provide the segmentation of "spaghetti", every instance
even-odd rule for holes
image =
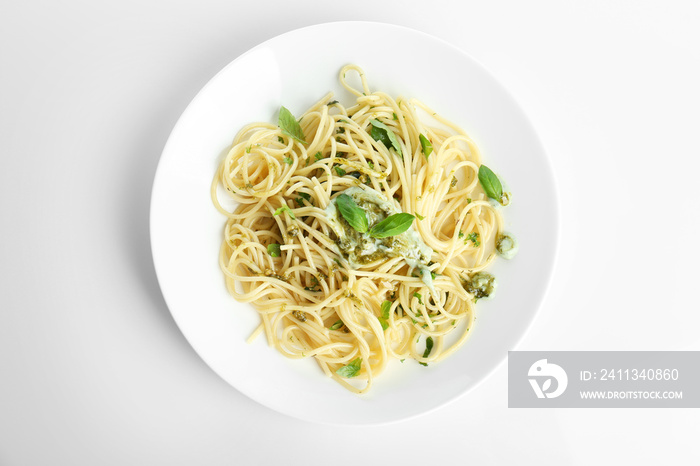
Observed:
[[[503,232],[500,210],[487,197],[478,177],[482,159],[474,142],[459,127],[442,118],[418,100],[396,99],[382,92],[371,92],[362,68],[350,64],[340,71],[340,82],[357,100],[347,109],[328,94],[300,116],[297,133],[266,123],[253,123],[241,129],[215,175],[211,193],[215,206],[228,217],[219,261],[229,290],[236,300],[254,305],[262,320],[250,340],[264,332],[268,342],[288,358],[314,358],[326,374],[354,393],[366,392],[391,359],[413,359],[424,365],[446,358],[464,343],[472,326],[475,301],[489,294],[494,281],[483,271],[496,257],[495,244]],[[379,239],[370,235],[381,221],[402,212],[416,217],[407,230]],[[365,233],[353,228],[338,208],[339,196],[365,212],[369,228]],[[232,213],[223,208],[218,199],[224,193],[238,204]],[[362,87],[354,88],[347,78],[358,75]],[[434,120],[434,126],[424,125],[419,116]],[[484,282],[490,290],[474,290]]]

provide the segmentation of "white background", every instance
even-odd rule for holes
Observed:
[[[593,1],[589,2],[360,1],[348,2],[121,1],[0,2],[0,278],[0,465],[67,465],[394,464],[697,464],[700,415],[695,409],[521,410],[507,408],[506,365],[473,391],[448,406],[414,420],[378,427],[328,427],[297,421],[252,402],[217,377],[192,350],[170,316],[156,281],[150,254],[148,218],[151,185],[160,153],[176,120],[197,91],[222,67],[252,46],[281,33],[307,25],[336,20],[372,20],[408,26],[452,42],[489,68],[525,108],[542,138],[557,176],[562,214],[562,238],[553,284],[536,322],[518,349],[543,350],[700,350],[700,305],[697,299],[700,260],[697,173],[700,166],[700,8],[696,2]],[[329,37],[340,42],[353,37]]]

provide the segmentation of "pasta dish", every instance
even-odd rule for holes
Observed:
[[[504,231],[501,211],[511,201],[498,176],[483,163],[477,146],[464,131],[418,100],[393,97],[381,92],[371,92],[363,69],[351,64],[340,70],[340,84],[356,98],[348,108],[328,94],[297,118],[285,106],[280,109],[278,124],[251,123],[240,130],[218,168],[210,190],[214,204],[227,218],[219,260],[229,292],[240,302],[252,304],[262,319],[249,341],[264,333],[269,344],[288,358],[313,358],[326,374],[354,393],[365,393],[392,360],[429,366],[457,351],[472,330],[476,301],[492,297],[496,279],[484,270],[499,256],[511,259],[518,247],[514,237]],[[228,195],[238,206],[231,212],[225,209],[218,199]]]

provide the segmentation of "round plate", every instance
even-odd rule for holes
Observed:
[[[369,424],[393,421],[425,413],[467,392],[496,368],[526,332],[544,297],[552,272],[558,233],[557,206],[552,170],[534,129],[512,96],[481,65],[460,50],[434,37],[398,26],[363,22],[340,22],[313,26],[289,32],[260,44],[225,67],[195,97],[177,123],[163,151],[154,182],[151,206],[151,235],[154,263],[163,295],[178,326],[202,359],[220,376],[244,394],[270,408],[302,419],[334,424]],[[251,306],[237,303],[226,290],[218,258],[225,218],[215,210],[210,198],[210,184],[218,164],[238,130],[247,123],[257,121],[275,122],[280,104],[298,115],[331,90],[346,105],[352,102],[338,82],[339,69],[350,62],[363,67],[372,89],[419,99],[466,130],[480,147],[484,162],[497,171],[513,194],[512,204],[503,211],[507,229],[517,236],[521,250],[512,261],[499,260],[491,269],[500,284],[494,300],[478,302],[472,334],[460,351],[443,361],[424,368],[414,361],[395,362],[376,380],[369,394],[355,396],[327,377],[313,360],[289,360],[268,346],[263,334],[250,345],[245,342],[260,320]]]

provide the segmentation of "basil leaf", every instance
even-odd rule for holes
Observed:
[[[500,202],[503,196],[503,192],[501,182],[491,169],[484,165],[481,165],[478,173],[478,177],[482,187],[488,197]]]
[[[392,236],[396,236],[406,231],[411,225],[415,217],[413,215],[406,213],[398,213],[390,216],[373,226],[369,232],[369,236],[376,238],[383,238]]]
[[[278,119],[278,125],[284,134],[291,137],[299,142],[306,144],[303,132],[299,124],[290,111],[283,106],[281,106]]]
[[[433,147],[431,142],[422,134],[420,134],[419,137],[423,154],[425,155],[426,160],[427,160],[429,156],[433,151]]]
[[[366,214],[364,210],[356,204],[352,197],[343,193],[336,198],[336,205],[342,216],[357,232],[362,233],[367,232],[368,228],[368,222]]]
[[[391,301],[385,300],[381,306],[381,315],[378,319],[384,331],[388,328],[388,321],[390,313],[391,305],[392,305]]]
[[[335,171],[336,171],[339,176],[344,176],[346,173],[346,171],[342,168],[339,166],[334,166]]]
[[[330,330],[336,330],[340,328],[344,325],[342,321],[343,320],[337,320],[330,328]]]
[[[377,141],[382,142],[387,148],[393,147],[402,158],[402,153],[400,145],[396,135],[389,127],[375,119],[369,119],[372,126],[370,133],[370,136]]]
[[[314,156],[317,161],[322,159],[323,157],[322,153],[319,150]]]
[[[267,247],[268,254],[272,257],[279,257],[281,256],[281,252],[280,245],[275,243],[271,244],[270,243]]]
[[[429,355],[433,347],[434,343],[432,337],[429,336],[426,340],[426,346],[425,350],[423,354],[423,358],[427,358]],[[421,362],[420,363],[421,365],[425,366],[429,365],[427,363]]]
[[[292,219],[296,219],[296,218],[292,210],[286,205],[284,205],[276,210],[273,215],[274,216],[280,215],[284,212],[287,211],[289,215]]]
[[[289,164],[287,165],[291,165],[293,164],[293,160],[289,157],[284,157],[283,159],[284,163]]]
[[[350,363],[338,369],[336,373],[342,377],[347,378],[351,378],[356,376],[359,372],[361,368],[362,358],[357,358]]]

